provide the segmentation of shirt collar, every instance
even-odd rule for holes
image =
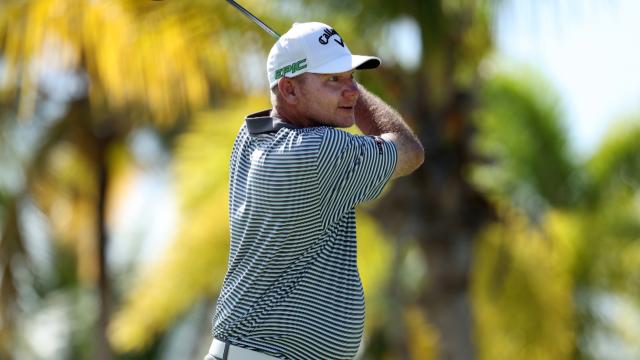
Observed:
[[[280,118],[270,116],[271,109],[267,109],[262,111],[250,114],[246,116],[245,121],[248,131],[250,135],[255,135],[276,132],[282,128],[297,129],[298,127],[292,124],[286,122]]]

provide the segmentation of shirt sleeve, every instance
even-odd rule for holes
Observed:
[[[390,178],[395,168],[397,160],[397,151],[395,146],[392,142],[377,136],[354,135],[334,128],[327,128],[320,146],[318,157],[318,172],[322,209],[328,212],[330,220],[336,220],[356,205],[360,203],[374,199],[379,195]]]

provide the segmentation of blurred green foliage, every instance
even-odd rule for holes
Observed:
[[[478,240],[474,256],[475,262],[472,272],[472,290],[479,358],[486,359],[566,359],[573,358],[575,348],[574,309],[572,299],[573,280],[569,268],[574,256],[575,243],[579,241],[571,231],[571,218],[558,213],[548,213],[541,228],[528,223],[526,217],[519,215],[517,210],[505,209],[501,214],[501,223],[488,227]]]
[[[558,103],[559,97],[536,75],[523,71],[516,74],[501,74],[494,77],[486,84],[482,94],[484,105],[478,111],[478,130],[480,134],[475,141],[477,152],[487,159],[487,165],[475,168],[475,181],[482,186],[484,190],[502,197],[506,196],[515,200],[515,205],[533,214],[549,206],[566,207],[576,203],[581,194],[579,193],[581,184],[577,184],[577,163],[575,155],[571,153],[562,122],[563,117]]]
[[[595,332],[602,331],[621,341],[627,349],[637,349],[640,344],[638,336],[626,336],[621,329],[607,324],[622,320],[603,317],[599,299],[604,296],[630,298],[637,304],[638,254],[637,250],[640,237],[640,219],[638,215],[638,183],[634,180],[638,170],[640,145],[637,140],[639,120],[633,118],[623,122],[617,131],[612,131],[590,158],[582,159],[571,153],[558,106],[558,97],[549,86],[524,71],[517,74],[498,74],[489,81],[483,94],[484,105],[477,113],[477,121],[480,132],[475,142],[478,153],[488,160],[475,166],[471,174],[475,181],[504,211],[500,222],[479,239],[479,251],[493,252],[497,258],[492,262],[478,253],[474,276],[479,276],[493,266],[495,273],[484,281],[498,283],[496,275],[506,278],[522,272],[529,280],[520,278],[512,289],[520,288],[528,294],[523,298],[509,297],[502,287],[482,287],[480,278],[475,282],[478,307],[484,298],[507,296],[503,301],[512,301],[519,306],[518,312],[533,313],[526,321],[532,324],[540,322],[557,328],[530,332],[528,337],[515,342],[507,335],[506,339],[523,358],[550,357],[531,349],[542,334],[552,333],[557,344],[539,344],[543,350],[557,351],[552,358],[598,358],[604,354],[594,353]],[[508,344],[496,345],[491,340],[484,345],[488,358],[498,357],[499,352],[510,348]],[[509,307],[490,300],[487,305],[502,313]],[[550,265],[553,272],[534,282]],[[527,249],[519,260],[518,248]],[[478,310],[475,316],[480,317],[489,312]],[[492,320],[477,322],[490,327]],[[536,306],[536,299],[544,300],[541,306]],[[519,243],[526,237],[538,238]],[[518,228],[513,229],[514,217]],[[527,215],[516,215],[520,211]]]

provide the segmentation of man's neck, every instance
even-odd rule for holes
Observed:
[[[313,122],[300,115],[293,109],[287,109],[280,106],[276,104],[271,111],[270,117],[276,117],[280,119],[284,122],[291,124],[297,127],[303,128],[307,127],[318,126]]]

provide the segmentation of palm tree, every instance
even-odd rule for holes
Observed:
[[[474,268],[474,299],[480,332],[479,346],[481,354],[488,358],[503,357],[524,357],[523,349],[529,349],[529,356],[535,359],[535,349],[546,349],[545,357],[562,358],[600,358],[612,355],[600,352],[589,344],[599,341],[593,334],[605,334],[631,346],[639,346],[603,320],[598,303],[604,299],[629,298],[637,309],[638,287],[627,280],[638,278],[640,223],[633,199],[638,195],[639,146],[636,139],[640,131],[638,119],[631,119],[610,135],[592,157],[583,162],[571,153],[565,131],[560,124],[562,118],[555,93],[534,74],[496,75],[488,84],[483,96],[484,110],[478,116],[479,137],[476,143],[478,153],[493,161],[475,167],[473,180],[491,198],[511,210],[501,212],[501,222],[483,236],[478,246],[478,259]],[[518,209],[524,219],[514,219],[513,209]]]
[[[2,255],[0,259],[2,274],[0,357],[10,357],[12,321],[15,307],[15,278],[10,264],[24,255],[23,237],[19,224],[22,213],[17,205],[25,199],[33,199],[56,227],[53,204],[56,197],[72,204],[71,216],[92,230],[88,233],[77,233],[74,228],[60,229],[56,236],[82,245],[89,251],[78,255],[80,277],[99,290],[100,311],[94,358],[111,358],[111,348],[106,339],[106,329],[110,315],[113,296],[105,258],[109,239],[106,221],[106,209],[115,169],[113,151],[137,127],[150,123],[169,140],[180,130],[192,112],[208,103],[237,95],[242,89],[234,79],[242,75],[227,72],[242,54],[233,49],[233,40],[241,37],[242,26],[234,26],[241,19],[225,16],[226,5],[207,1],[148,3],[133,1],[98,2],[82,0],[45,0],[11,1],[0,4],[0,69],[3,81],[0,85],[0,94],[4,110],[1,126],[7,128],[18,125],[17,118],[30,119],[46,135],[33,148],[29,158],[21,167],[26,170],[25,179],[14,192],[2,192]],[[43,107],[53,99],[64,106],[64,115],[51,120],[52,126],[33,120],[41,117]],[[63,152],[72,157],[71,163],[81,165],[68,167],[65,173],[57,172],[55,155]],[[54,87],[56,83],[77,84],[77,91],[64,95],[66,87]]]

